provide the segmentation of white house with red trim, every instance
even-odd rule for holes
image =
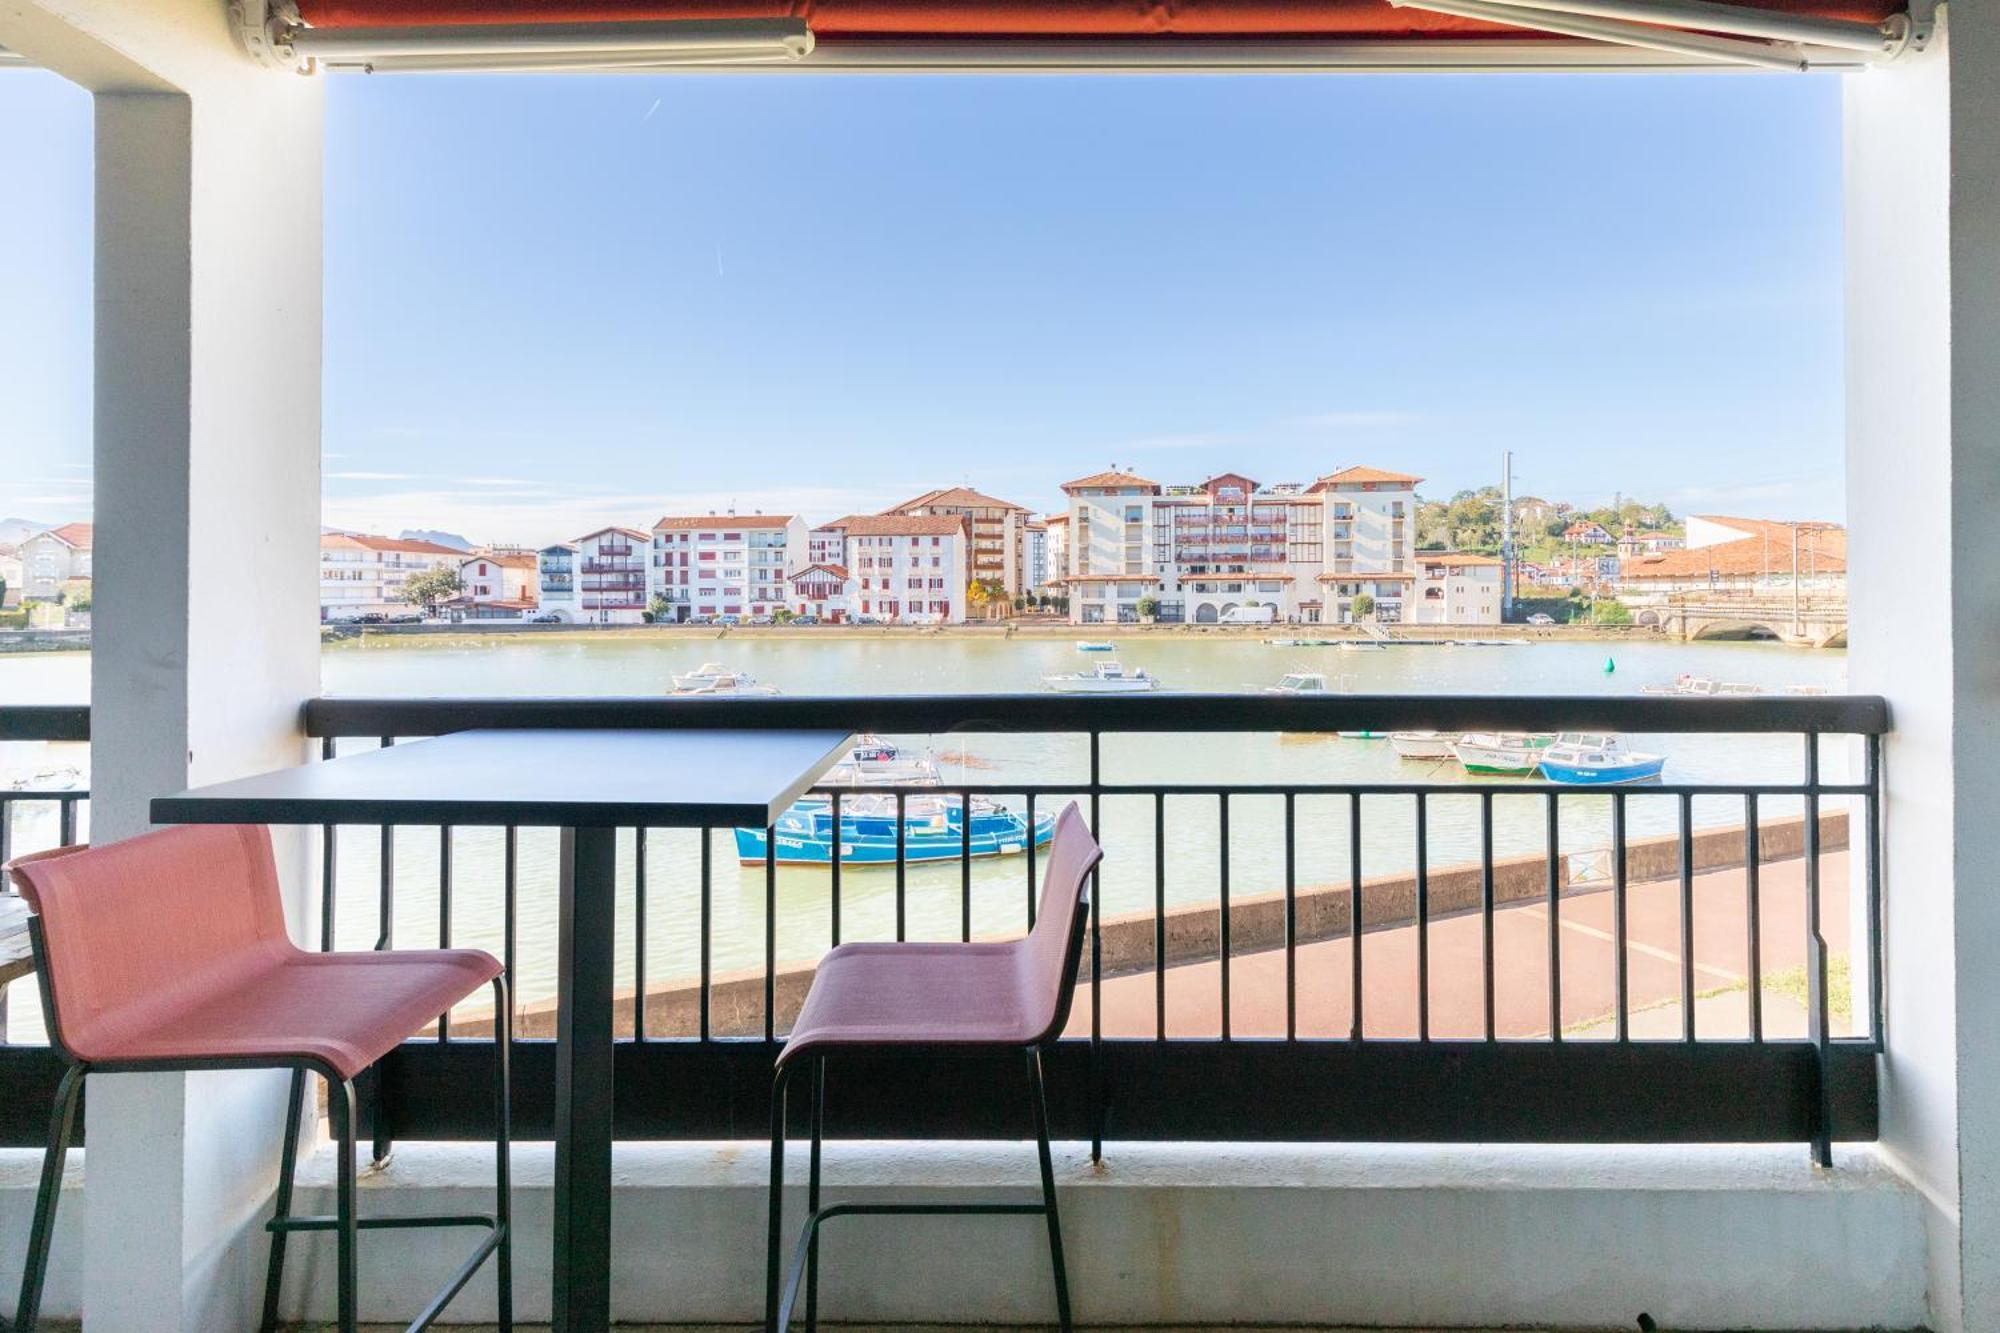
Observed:
[[[693,617],[768,616],[790,604],[789,572],[807,565],[808,529],[803,519],[797,515],[738,514],[663,517],[652,526],[650,588],[668,602],[667,620],[683,621]]]
[[[492,620],[518,619],[535,614],[539,609],[539,559],[533,552],[511,551],[478,552],[462,562],[458,570],[463,592],[446,606],[454,618]]]
[[[789,575],[790,597],[787,608],[799,615],[812,615],[827,623],[845,623],[852,618],[856,585],[854,578],[846,568],[838,564],[816,563]]]
[[[577,617],[581,623],[606,624],[642,624],[649,597],[647,554],[650,534],[640,529],[615,526],[594,531],[577,539],[576,575]]]
[[[20,596],[40,600],[54,600],[74,581],[91,579],[93,525],[89,523],[70,523],[38,533],[22,542],[16,554],[22,565]]]
[[[958,624],[967,619],[969,575],[966,524],[960,517],[948,515],[850,515],[827,527],[841,530],[843,558],[822,563],[847,569],[851,576],[850,604],[853,618],[891,623]]]
[[[323,533],[319,539],[320,611],[322,621],[352,620],[364,616],[411,614],[417,609],[403,598],[404,584],[413,576],[439,569],[457,569],[466,556],[465,551],[430,541],[367,534]]]

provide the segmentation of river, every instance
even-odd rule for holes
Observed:
[[[1000,692],[1039,689],[1040,677],[1090,664],[1068,638],[733,636],[721,641],[680,632],[597,635],[374,637],[328,645],[321,658],[327,695],[656,695],[671,689],[670,675],[715,659],[792,693]],[[1162,635],[1127,640],[1116,655],[1176,689],[1220,691],[1261,687],[1288,670],[1316,670],[1357,693],[1626,694],[1684,672],[1772,687],[1844,688],[1845,653],[1765,644],[1535,641],[1500,647],[1400,647],[1371,652],[1283,648],[1245,637]],[[1102,757],[1107,781],[1455,781],[1457,769],[1398,760],[1385,742],[1258,735],[1106,737]],[[699,841],[691,832],[649,834],[646,963],[649,986],[697,969]],[[1081,737],[1010,735],[940,738],[932,743],[948,782],[1068,781],[1086,774]],[[1634,748],[1664,750],[1672,781],[1786,781],[1800,776],[1802,748],[1793,736],[1630,736]],[[555,844],[552,833],[522,832],[517,993],[526,1001],[546,998],[553,986]],[[762,964],[764,895],[762,867],[738,867],[730,834],[718,830],[714,847],[714,966],[718,971]],[[1107,913],[1150,908],[1155,887],[1151,798],[1105,800],[1103,899]],[[454,833],[453,942],[499,948],[501,834],[470,828]],[[1168,901],[1214,900],[1219,860],[1216,798],[1170,800],[1165,831]],[[393,939],[400,945],[437,943],[439,835],[421,829],[398,831]],[[1232,802],[1230,852],[1233,896],[1283,886],[1282,804],[1276,797]],[[337,943],[368,948],[377,935],[378,834],[357,828],[340,835]],[[831,877],[824,868],[785,868],[778,878],[779,957],[808,959],[828,945]],[[88,653],[0,655],[0,703],[78,702],[88,698]],[[1299,799],[1297,876],[1301,884],[1346,880],[1348,860],[1345,800]],[[908,870],[906,904],[912,938],[957,938],[961,913],[957,863]],[[1406,870],[1414,861],[1414,802],[1385,796],[1364,802],[1364,874]],[[1020,929],[1026,907],[1025,857],[977,862],[972,903],[975,932]],[[843,873],[843,938],[893,936],[895,874],[891,867]],[[1432,797],[1428,851],[1433,867],[1475,858],[1478,846],[1476,797]],[[1494,779],[1496,854],[1540,853],[1544,836],[1541,803]],[[1564,851],[1600,846],[1608,839],[1609,800],[1582,796],[1563,799]],[[0,775],[56,762],[82,763],[81,747],[0,747]],[[633,856],[621,855],[620,981],[634,972]],[[1634,835],[1673,828],[1674,801],[1640,792],[1630,799]],[[1741,800],[1702,797],[1693,804],[1698,827],[1740,822]],[[54,836],[51,815],[17,813],[16,846],[24,851]],[[1849,760],[1846,746],[1825,747],[1829,779]]]

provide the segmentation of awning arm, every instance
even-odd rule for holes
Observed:
[[[1896,13],[1880,25],[1783,13],[1703,0],[1503,0],[1516,8],[1674,27],[1724,35],[1851,50],[1878,57],[1894,56],[1909,39],[1912,26],[1908,13]]]
[[[1612,43],[1713,60],[1789,71],[1858,65],[1897,54],[1907,36],[1907,23],[1896,40],[1863,24],[1838,23],[1843,38],[1854,40],[1853,29],[1875,32],[1875,49],[1867,56],[1852,48],[1759,39],[1747,36],[1720,36],[1656,25],[1690,20],[1704,26],[1718,21],[1706,16],[1713,9],[1740,16],[1746,12],[1730,6],[1702,5],[1703,17],[1688,20],[1689,0],[1653,4],[1642,0],[1542,0],[1541,5],[1497,0],[1387,0],[1393,7],[1418,9],[1592,41]],[[1581,12],[1613,9],[1647,15],[1646,21]]]
[[[494,72],[560,72],[796,62],[814,50],[814,36],[804,20],[782,18],[604,23],[455,25],[326,30],[292,26],[273,36],[274,52],[296,64],[309,61],[322,68],[391,72],[475,70]]]

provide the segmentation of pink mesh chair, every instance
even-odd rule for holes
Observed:
[[[1061,1330],[1073,1329],[1054,1183],[1041,1055],[1067,1024],[1088,921],[1090,878],[1103,855],[1074,802],[1061,811],[1050,848],[1037,920],[1024,940],[971,943],[855,943],[836,947],[822,959],[793,1030],[777,1060],[772,1100],[767,1275],[767,1331],[786,1331],[803,1278],[808,1330],[817,1328],[818,1228],[833,1217],[866,1214],[1024,1214],[1045,1216]],[[857,1204],[819,1205],[827,1060],[853,1055],[931,1058],[1025,1051],[1037,1137],[1043,1198],[1041,1203]],[[786,1278],[781,1284],[782,1206],[787,1090],[793,1072],[810,1071],[811,1096],[808,1216]]]
[[[167,828],[97,849],[66,848],[14,860],[7,868],[34,915],[30,927],[51,1043],[68,1064],[57,1093],[16,1318],[17,1333],[35,1329],[63,1169],[80,1091],[88,1073],[288,1068],[293,1077],[269,1256],[263,1328],[275,1328],[286,1237],[293,1230],[337,1233],[338,1328],[353,1333],[357,1319],[357,1232],[375,1227],[462,1226],[488,1229],[480,1244],[410,1328],[428,1327],[489,1256],[496,1256],[501,1329],[511,1328],[508,1066],[511,1008],[501,963],[484,952],[469,950],[320,953],[301,951],[288,938],[268,831],[258,826]],[[484,1216],[356,1218],[354,1079],[406,1038],[490,983],[495,1005],[497,1155],[495,1212]],[[326,1078],[330,1116],[339,1148],[335,1216],[294,1216],[290,1211],[306,1072]]]

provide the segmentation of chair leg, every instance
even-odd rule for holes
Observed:
[[[513,1321],[511,1198],[511,1061],[512,1015],[510,991],[505,977],[494,980],[496,1075],[496,1197],[495,1220],[498,1233],[496,1259],[498,1333],[511,1333]]]
[[[302,1107],[306,1075],[304,1070],[294,1070],[290,1076],[287,1113],[273,1217],[281,1222],[290,1217],[298,1148],[302,1126]],[[261,1333],[274,1333],[277,1328],[282,1276],[288,1233],[282,1229],[271,1232],[262,1318],[260,1325]]]
[[[358,1282],[357,1267],[358,1233],[356,1206],[356,1132],[357,1112],[355,1088],[351,1080],[342,1080],[329,1087],[329,1105],[337,1149],[336,1233],[337,1253],[337,1328],[340,1333],[358,1333]]]
[[[781,1280],[781,1263],[786,1097],[790,1068],[780,1065],[774,1076],[771,1104],[771,1160],[768,1210],[766,1305],[766,1333],[777,1333]]]
[[[821,1165],[826,1087],[826,1062],[824,1056],[814,1057],[811,1075],[813,1081],[811,1101],[811,1134],[808,1203],[808,1219],[818,1212],[821,1200]],[[819,1229],[815,1224],[808,1242],[806,1324],[807,1333],[817,1333],[817,1285],[819,1262]]]
[[[15,1333],[35,1333],[45,1280],[64,1167],[73,1132],[77,1101],[87,1070],[83,1064],[71,1064],[65,1071],[56,1094],[15,1319]]]
[[[1026,1057],[1034,1110],[1044,1202],[1061,1333],[1073,1333],[1073,1324],[1054,1179],[1041,1056],[1039,1049],[1030,1048]]]

